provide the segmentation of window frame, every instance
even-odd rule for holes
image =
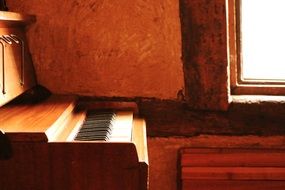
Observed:
[[[228,0],[228,28],[229,50],[230,72],[230,80],[231,94],[234,95],[285,95],[285,81],[283,82],[276,80],[259,80],[261,79],[252,80],[244,79],[242,75],[242,40],[241,23],[242,21],[240,16],[241,14],[241,6],[242,0]]]

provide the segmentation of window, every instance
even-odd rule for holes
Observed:
[[[283,21],[285,17],[285,12],[283,11],[285,7],[285,0],[229,0],[228,8],[229,16],[229,36],[231,71],[231,86],[232,94],[245,94],[268,95],[285,95],[285,22]]]

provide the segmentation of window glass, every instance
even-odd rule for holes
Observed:
[[[246,80],[280,80],[285,79],[285,7],[285,0],[243,0],[241,3],[241,46],[242,58],[241,77]]]

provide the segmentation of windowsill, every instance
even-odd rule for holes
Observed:
[[[275,96],[257,95],[232,95],[231,98],[231,103],[246,104],[264,104],[262,103],[271,104],[285,104],[285,96]]]
[[[279,122],[283,120],[284,120],[285,110],[285,96],[273,96],[251,95],[234,95],[236,96],[231,96],[232,101],[231,101],[229,109],[229,113],[231,113],[234,115],[239,116],[237,115],[242,115],[258,119],[258,118],[262,120],[265,119],[266,121]],[[263,124],[262,121],[261,124]]]

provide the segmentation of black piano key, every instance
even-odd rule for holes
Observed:
[[[100,133],[111,134],[111,131],[109,130],[81,130],[78,134],[78,135],[87,133],[90,134],[95,134],[93,135]]]
[[[106,135],[106,133],[102,134],[80,134],[77,136],[76,136],[75,140],[88,139],[94,139],[92,138],[101,139],[105,139],[109,138],[109,135]]]
[[[90,125],[86,125],[82,126],[82,130],[85,129],[94,129],[95,127],[95,131],[97,129],[107,129],[107,130],[111,128],[113,128],[109,125],[104,125],[96,126],[96,124],[88,124]]]
[[[86,125],[82,126],[81,130],[86,130],[84,129],[89,130],[112,130],[113,127],[109,125],[101,126],[103,125],[99,126],[96,126],[96,124],[89,124],[91,125]]]
[[[96,137],[89,137],[87,138],[79,138],[75,140],[80,141],[106,141],[109,139],[105,137],[100,138]]]
[[[76,137],[76,138],[80,139],[81,138],[107,138],[110,136],[105,134],[106,133],[99,133],[97,134],[81,134]]]
[[[78,133],[77,137],[90,136],[109,136],[109,133],[105,131],[98,131],[94,132],[90,132]]]
[[[108,112],[88,111],[85,122],[83,124],[76,137],[75,136],[75,140],[84,141],[100,140],[104,140],[104,141],[108,140],[111,134],[112,127],[113,129],[112,122],[115,118],[115,114],[113,113]]]
[[[81,135],[77,137],[78,139],[83,138],[104,138],[104,139],[108,137],[108,135],[103,134],[99,135],[101,134],[96,135],[92,134],[93,135],[89,135],[85,134],[86,135]]]
[[[103,139],[108,138],[109,138],[109,135],[106,135],[106,133],[99,133],[97,134],[81,134],[76,137],[79,138],[105,138]]]
[[[77,137],[78,135],[78,137],[83,136],[95,136],[104,135],[104,136],[108,135],[107,131],[98,131],[94,132],[90,132],[78,133]]]
[[[96,122],[87,122],[83,124],[83,126],[87,126],[85,127],[92,125],[94,126],[95,124],[95,127],[108,127],[112,125],[112,123],[106,123],[98,122],[100,123]]]
[[[88,127],[90,128],[82,128],[80,129],[80,133],[86,132],[99,131],[107,131],[105,132],[110,131],[109,129],[105,128],[98,128],[92,127],[94,128]]]

